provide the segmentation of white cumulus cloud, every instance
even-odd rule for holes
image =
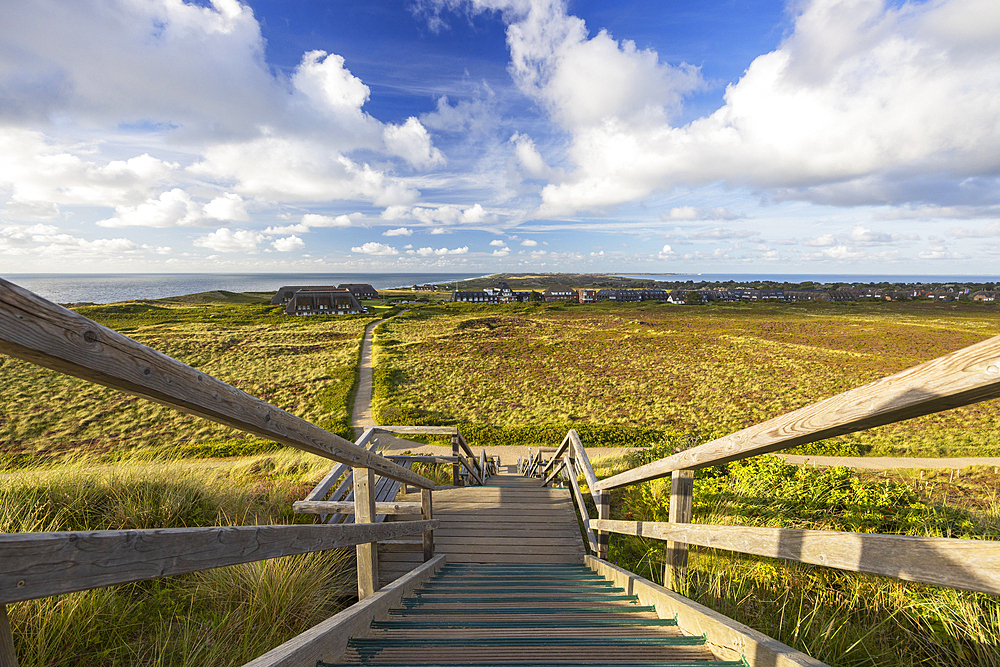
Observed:
[[[296,235],[293,235],[288,237],[276,239],[271,244],[274,249],[280,252],[289,252],[303,249],[307,246],[304,241]]]
[[[387,245],[376,242],[367,242],[359,247],[352,247],[351,252],[370,255],[386,256],[398,255],[399,251],[395,248]]]
[[[264,235],[256,231],[238,229],[234,230],[224,227],[194,240],[193,244],[198,247],[202,247],[219,252],[237,252],[252,253],[256,252],[259,244],[265,240]]]

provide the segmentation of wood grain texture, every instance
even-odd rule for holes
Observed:
[[[18,667],[18,662],[16,656],[12,633],[6,608],[6,605],[0,605],[0,667]]]
[[[682,452],[599,481],[596,486],[600,490],[619,487],[665,476],[674,470],[697,469],[787,448],[974,403],[1000,396],[1000,335],[876,381]]]
[[[578,474],[575,468],[575,461],[571,458],[567,470],[567,474],[574,497],[576,501],[579,515],[583,523],[587,537],[590,550],[596,554],[598,550],[598,546],[597,541],[590,524],[590,518],[577,481]]]
[[[610,509],[611,491],[603,491],[598,494],[597,506],[598,512],[598,520],[595,522],[591,522],[591,526],[599,531],[597,535],[598,549],[597,553],[599,558],[607,559],[609,551],[609,533],[606,529],[602,530],[599,525],[606,523],[610,518]]]
[[[354,468],[354,517],[356,525],[374,524],[376,517],[375,502],[375,475],[372,469]],[[358,588],[358,599],[362,600],[376,592],[379,587],[377,544],[370,542],[356,544]]]
[[[423,520],[433,520],[433,500],[431,490],[425,489],[421,489],[421,516]],[[422,533],[422,546],[424,561],[430,561],[434,556],[435,551],[434,534],[433,530],[429,530]]]
[[[573,455],[576,460],[578,468],[583,474],[585,478],[590,492],[594,500],[595,504],[598,503],[599,492],[597,488],[597,479],[588,455],[578,434],[575,429],[571,429],[568,434],[572,444],[573,450]]]
[[[330,514],[334,513],[349,514],[354,514],[355,505],[354,501],[297,501],[292,504],[294,513],[313,514]],[[394,515],[419,513],[421,509],[420,503],[375,502],[375,510],[377,515]]]
[[[399,606],[403,597],[409,594],[436,573],[445,563],[445,556],[439,556],[426,563],[422,564],[373,595],[350,607],[245,665],[244,667],[313,667],[319,661],[333,663],[339,661],[351,636],[364,636],[369,630],[372,621],[385,616],[390,608]]]
[[[461,457],[451,456],[434,456],[428,455],[424,456],[416,455],[386,455],[385,458],[395,461],[399,461],[417,463],[432,463],[453,464],[461,461]]]
[[[720,658],[728,660],[746,659],[748,667],[828,667],[823,663],[811,657],[691,600],[603,560],[590,556],[585,556],[585,564],[596,572],[606,577],[630,594],[638,595],[640,605],[655,605],[657,614],[660,618],[676,617],[680,628],[687,634],[706,636],[710,646]]]
[[[673,471],[671,483],[671,493],[668,517],[670,523],[691,523],[693,504],[694,471],[688,470]],[[666,548],[666,555],[664,567],[664,575],[665,587],[677,591],[685,590],[684,582],[687,573],[688,557],[688,547],[686,543],[667,540]]]
[[[379,425],[375,427],[376,432],[381,432],[397,434],[415,434],[438,435],[454,435],[459,432],[457,427],[433,426],[387,426]]]
[[[758,527],[597,520],[591,523],[596,529],[721,549],[897,578],[905,580],[985,593],[1000,594],[1000,541],[920,537]]]
[[[12,602],[249,562],[354,545],[361,543],[421,534],[424,530],[436,528],[437,522],[414,521],[366,525],[289,525],[183,528],[139,530],[0,534],[0,603]]]
[[[404,481],[422,488],[433,488],[433,482],[362,448],[349,441],[84,317],[0,278],[0,352],[33,363],[131,394],[271,440],[344,463],[374,469],[383,475]]]

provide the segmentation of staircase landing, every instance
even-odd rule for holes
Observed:
[[[433,495],[433,517],[441,521],[440,527],[434,531],[435,553],[448,555],[448,563],[582,565],[585,549],[569,490],[541,487],[541,481],[515,474],[499,474],[490,478],[484,487],[459,487],[436,490]],[[416,539],[380,544],[379,558],[380,578],[385,585],[422,563],[422,547]],[[411,494],[399,500],[419,501],[419,495]],[[403,514],[398,520],[411,518]]]

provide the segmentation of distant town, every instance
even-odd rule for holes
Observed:
[[[420,293],[434,293],[437,301],[480,304],[494,304],[548,302],[568,302],[586,304],[602,301],[621,302],[654,302],[689,305],[732,302],[960,301],[994,302],[999,292],[997,283],[955,284],[850,284],[828,285],[812,283],[778,283],[763,281],[747,284],[721,283],[661,283],[591,274],[506,274],[453,285],[425,284],[380,291],[367,284],[344,284],[336,286],[286,286],[279,289],[270,302],[275,305],[283,305],[287,315],[335,315],[365,313],[368,309],[361,301],[390,300],[405,301],[407,291],[420,300]],[[561,278],[576,285],[542,284],[557,282]],[[489,285],[478,289],[466,289],[484,281]],[[577,286],[588,279],[591,287]]]

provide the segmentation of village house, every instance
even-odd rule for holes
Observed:
[[[991,302],[996,300],[997,295],[997,291],[980,291],[973,294],[972,298],[974,301],[985,302]]]
[[[577,300],[577,295],[575,291],[569,288],[553,287],[549,287],[543,293],[543,300],[547,302],[566,300]]]
[[[597,291],[593,289],[578,289],[577,292],[578,302],[582,304],[589,303],[594,303],[597,299]]]
[[[362,313],[367,311],[349,289],[328,288],[305,288],[297,290],[286,304],[285,315],[307,316],[312,315],[338,315]]]
[[[302,290],[314,291],[321,290],[330,290],[337,289],[332,286],[285,286],[280,288],[272,298],[271,305],[283,305],[289,303],[297,291]]]
[[[451,301],[454,302],[483,303],[499,303],[499,295],[492,292],[493,291],[453,291]]]
[[[337,289],[349,289],[357,300],[376,300],[380,298],[378,292],[369,284],[340,284]]]

